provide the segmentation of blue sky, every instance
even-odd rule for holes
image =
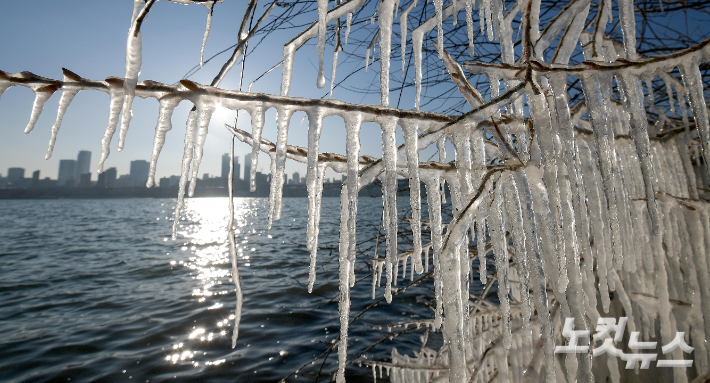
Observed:
[[[12,73],[27,70],[44,77],[61,78],[61,68],[65,67],[86,78],[98,80],[111,76],[123,77],[125,44],[132,8],[131,0],[61,0],[53,1],[25,0],[7,3],[0,19],[0,69]],[[20,86],[8,89],[0,98],[0,174],[6,175],[8,167],[24,167],[27,174],[39,169],[42,177],[56,178],[59,159],[74,159],[80,149],[92,151],[92,169],[95,173],[108,114],[108,94],[95,91],[81,91],[70,106],[63,122],[52,159],[44,160],[60,93],[55,93],[45,106],[43,113],[31,134],[23,134],[32,106],[34,94],[28,89]],[[202,5],[187,6],[160,1],[155,4],[142,28],[143,40],[143,63],[139,79],[175,83],[198,62],[207,12]],[[141,159],[149,160],[158,108],[157,100],[135,99],[133,117],[123,153],[116,150],[117,136],[113,141],[106,167],[117,167],[120,174],[128,173],[130,160]],[[229,1],[215,6],[211,33],[205,49],[205,59],[234,44],[245,1]],[[173,129],[168,133],[157,171],[158,177],[179,174],[186,117],[191,105],[182,102],[172,117]],[[222,124],[234,121],[235,112],[225,111],[216,114],[211,123],[200,173],[220,174],[221,154],[229,151],[229,136]],[[320,98],[326,91],[315,87],[317,57],[314,40],[297,52],[291,96]],[[295,32],[272,33],[246,62],[244,88],[261,73],[282,59],[282,47]],[[325,121],[321,142],[321,151],[345,153],[344,129],[340,117],[329,117]],[[377,125],[365,125],[362,134],[363,154],[380,156],[380,131]],[[291,121],[289,144],[306,146],[307,119],[302,122],[304,113],[296,113]],[[251,91],[279,94],[281,70],[277,69],[255,84]],[[228,57],[227,53],[216,58],[190,79],[208,84]],[[264,138],[275,140],[275,109],[267,111]],[[221,84],[222,88],[237,89],[240,69],[236,66]],[[379,96],[364,98],[341,93],[350,102],[379,103]],[[377,70],[371,70],[358,78],[378,86]],[[238,141],[236,150],[241,162],[251,148]],[[338,67],[340,77],[363,63],[349,63]],[[239,125],[250,132],[249,114],[241,114]],[[305,167],[289,161],[287,172],[299,171],[304,175]],[[261,155],[259,168],[268,171],[268,157]],[[331,47],[326,52],[326,67],[330,69]],[[259,6],[257,17],[264,10]]]

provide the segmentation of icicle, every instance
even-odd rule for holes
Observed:
[[[469,43],[469,56],[474,58],[474,29],[472,17],[473,8],[474,0],[465,0],[465,7],[467,27],[467,31]]]
[[[697,58],[690,60],[683,60],[681,68],[684,84],[688,90],[689,99],[695,119],[697,129],[701,139],[702,151],[706,172],[710,177],[710,122],[708,119],[708,113],[706,103],[704,97],[704,91],[702,77],[700,73]]]
[[[389,304],[392,298],[391,287],[393,281],[392,268],[396,262],[397,250],[397,232],[398,220],[396,196],[397,192],[397,148],[395,135],[397,124],[397,119],[388,119],[381,122],[382,132],[382,142],[383,162],[385,167],[384,180],[382,188],[384,209],[386,213],[384,223],[386,238],[386,259],[387,283],[385,293],[385,298]]]
[[[155,176],[157,161],[164,144],[166,133],[172,129],[171,118],[174,110],[181,100],[180,97],[172,95],[167,95],[160,98],[159,103],[160,104],[158,121],[155,130],[153,148],[150,167],[147,184],[147,187],[152,187],[155,182]]]
[[[466,318],[464,311],[468,309],[464,307],[462,289],[460,250],[461,245],[467,246],[468,233],[472,220],[483,201],[478,198],[468,203],[465,211],[461,210],[449,224],[444,246],[439,257],[439,261],[442,274],[442,279],[444,302],[444,335],[449,347],[449,369],[451,382],[467,382],[467,376],[465,344],[463,327]],[[456,187],[456,182],[450,182],[451,186]],[[483,190],[484,194],[488,190]]]
[[[372,299],[375,300],[375,288],[381,284],[382,271],[385,259],[375,257],[372,259],[373,263],[373,276],[372,295]]]
[[[510,309],[508,273],[509,256],[507,252],[507,240],[505,234],[505,224],[503,218],[503,180],[501,176],[497,183],[491,212],[490,217],[490,232],[496,266],[496,271],[498,279],[498,294],[502,318],[504,347],[509,350],[511,346],[510,314]]]
[[[529,262],[526,247],[526,239],[523,227],[522,211],[518,195],[518,191],[513,174],[509,173],[506,180],[505,199],[507,214],[506,219],[510,219],[510,225],[515,247],[516,259],[517,264],[521,281],[521,297],[522,301],[523,333],[526,339],[530,339],[531,335],[530,321],[532,314],[529,290]]]
[[[70,84],[81,80],[81,77],[68,70],[63,68],[63,78],[64,84],[62,88],[62,95],[59,102],[58,112],[57,117],[53,126],[48,152],[45,159],[49,159],[51,156],[58,132],[59,129],[66,111],[69,105],[77,93],[79,92],[80,88],[75,88]]]
[[[35,95],[35,99],[34,101],[30,119],[27,126],[24,131],[24,133],[28,133],[32,131],[33,128],[43,109],[44,105],[54,92],[60,88],[56,85],[51,84],[34,90]]]
[[[189,113],[186,127],[186,131],[184,141],[184,149],[178,195],[176,206],[174,212],[174,217],[172,231],[172,240],[176,239],[178,226],[180,218],[180,214],[184,203],[185,189],[190,172],[190,167],[192,163],[195,134],[197,123],[197,111],[194,110]]]
[[[486,74],[487,78],[488,78],[491,91],[491,98],[497,98],[500,94],[500,78],[498,73],[494,71],[487,71]]]
[[[234,203],[233,199],[234,171],[234,161],[230,161],[228,181],[229,204],[228,235],[232,272],[232,279],[235,285],[236,305],[234,319],[234,326],[232,338],[232,348],[236,348],[236,342],[238,338],[238,330],[241,318],[243,298],[238,268],[238,261],[234,230]],[[234,158],[234,140],[230,141],[230,158]]]
[[[200,67],[203,67],[204,62],[203,57],[204,59],[204,53],[206,42],[208,38],[210,32],[212,20],[214,1],[210,1],[203,4],[207,9],[208,11],[206,24],[202,44],[200,56]]]
[[[408,29],[407,31],[408,21],[408,15],[413,8],[416,7],[418,0],[413,0],[401,14],[400,17],[401,43],[402,69],[402,76],[404,79],[405,71],[406,48],[407,42],[407,37]]]
[[[362,122],[362,115],[356,113],[354,114],[349,114],[345,117],[346,139],[347,171],[347,178],[346,182],[348,198],[347,202],[348,220],[345,227],[349,236],[348,241],[349,246],[347,250],[348,259],[351,267],[350,272],[350,276],[351,288],[355,281],[354,268],[356,253],[356,239],[357,219],[359,180],[360,129]],[[380,269],[379,275],[381,276],[381,265],[379,265]],[[374,294],[374,284],[373,286],[373,296]]]
[[[259,102],[251,112],[251,122],[253,142],[251,154],[250,158],[251,162],[251,168],[249,177],[250,183],[250,192],[256,192],[256,177],[258,162],[259,148],[259,144],[261,141],[261,137],[264,124],[264,115],[265,111],[263,105]],[[245,173],[245,180],[247,176]]]
[[[443,246],[442,239],[443,232],[442,227],[440,186],[440,174],[437,172],[422,177],[425,183],[429,213],[430,229],[432,239],[434,271],[435,297],[436,302],[435,317],[433,329],[439,329],[442,323],[443,299],[441,289],[442,278],[439,260],[442,246]]]
[[[413,242],[412,259],[417,273],[421,275],[423,268],[421,258],[422,245],[421,240],[421,200],[419,170],[418,143],[417,126],[407,123],[403,123],[402,128],[407,156],[408,169],[410,193],[410,203],[412,214],[410,223],[413,237]]]
[[[394,0],[384,0],[379,2],[378,9],[379,18],[378,18],[380,37],[380,97],[382,106],[389,106],[389,88],[390,66],[391,45],[392,25],[393,24]]]
[[[444,49],[443,32],[443,28],[442,24],[443,18],[443,0],[433,0],[437,21],[437,40],[439,55],[439,59],[443,59],[442,49]]]
[[[340,331],[340,337],[338,345],[338,369],[336,378],[336,382],[341,383],[345,383],[345,378],[344,374],[347,361],[347,348],[350,306],[350,271],[352,268],[349,258],[348,251],[350,247],[349,242],[348,222],[350,221],[349,216],[350,211],[348,185],[343,184],[341,191],[341,209],[339,263],[339,305]]]
[[[477,220],[476,224],[477,230],[477,249],[479,261],[479,279],[482,284],[486,284],[487,282],[486,249],[486,222],[485,218],[481,216]]]
[[[614,263],[618,270],[623,263],[623,258],[618,217],[617,196],[615,185],[616,172],[613,163],[616,157],[613,132],[610,131],[609,96],[607,86],[602,84],[602,80],[594,76],[582,79],[582,84],[591,120],[593,126],[595,145],[599,159],[603,188],[607,199],[609,220],[608,224],[611,229],[612,252]]]
[[[596,254],[597,276],[599,280],[598,284],[601,301],[604,311],[608,313],[610,301],[609,299],[608,272],[606,265],[606,254],[605,244],[609,239],[605,239],[604,220],[602,212],[604,205],[603,195],[601,194],[595,177],[596,169],[595,164],[596,160],[584,140],[580,140],[580,155],[585,171],[581,172],[584,177],[584,182],[590,217],[592,237],[594,241],[594,249]]]
[[[691,157],[686,140],[677,137],[675,140],[683,167],[687,178],[688,184],[688,192],[691,199],[695,200],[699,199],[697,186],[696,175],[691,162]]]
[[[535,211],[544,217],[542,221],[541,232],[546,239],[545,250],[545,256],[553,256],[557,259],[549,260],[556,265],[552,275],[547,276],[551,278],[556,278],[556,288],[561,292],[565,292],[568,282],[566,264],[566,255],[561,230],[562,220],[559,194],[557,156],[554,148],[555,140],[552,130],[551,107],[547,102],[544,94],[537,94],[528,86],[527,93],[531,116],[537,125],[541,127],[536,135],[540,149],[542,175],[532,169],[528,174],[534,195],[539,196],[539,202],[543,204]],[[536,179],[539,174],[541,179]]]
[[[646,85],[649,108],[652,112],[656,110],[654,92],[652,84],[653,84],[653,77],[649,76],[644,78],[644,81]]]
[[[328,0],[318,0],[318,35],[317,46],[319,57],[319,69],[318,73],[317,86],[319,89],[325,87],[324,64],[324,55],[326,39],[326,17],[328,10]]]
[[[344,37],[344,44],[347,45],[349,35],[351,27],[352,15],[352,13],[348,13],[346,19],[346,29]]]
[[[543,261],[540,251],[538,233],[534,203],[537,198],[532,195],[527,179],[527,172],[535,168],[531,166],[527,166],[525,171],[519,171],[518,178],[519,192],[523,201],[523,225],[526,238],[532,238],[525,243],[529,245],[529,252],[532,256],[530,259],[531,280],[538,317],[542,325],[541,333],[544,343],[545,365],[550,366],[554,366],[555,364],[553,328],[548,307],[548,302]],[[545,370],[547,372],[546,381],[551,382],[556,381],[556,372],[554,368],[549,368]]]
[[[632,76],[628,75],[626,76],[621,76],[621,84],[626,95],[627,107],[631,116],[631,132],[643,177],[647,207],[652,227],[652,232],[657,234],[659,231],[659,218],[658,211],[655,199],[655,175],[651,158],[651,148],[647,126],[647,118],[643,102],[643,95],[640,80]],[[651,89],[650,94],[653,93]]]
[[[208,99],[209,100],[199,100],[197,107],[197,129],[195,138],[194,157],[192,167],[192,178],[189,187],[188,196],[193,197],[199,173],[199,168],[202,158],[204,145],[207,134],[210,121],[213,113],[215,109],[215,105],[213,101]]]
[[[307,111],[309,123],[308,138],[307,170],[306,181],[308,196],[307,247],[311,252],[309,275],[309,292],[312,291],[312,287],[315,280],[315,271],[317,248],[318,227],[319,221],[316,216],[320,206],[320,197],[317,190],[322,189],[322,178],[321,167],[323,172],[325,168],[321,166],[318,161],[320,135],[324,116],[324,111],[319,108],[316,109],[311,109]]]
[[[339,48],[337,46],[333,53],[332,70],[331,75],[330,88],[329,95],[329,99],[331,99],[333,94],[334,83],[336,72],[338,58]]]
[[[106,82],[108,85],[110,98],[108,123],[102,141],[102,154],[98,166],[98,172],[102,174],[104,163],[108,156],[110,151],[110,144],[116,129],[124,95],[123,80],[115,78],[107,78]],[[47,159],[51,154],[55,137],[53,135],[53,138],[50,142],[50,148],[48,152]]]
[[[495,1],[493,0],[481,0],[485,14],[485,18],[487,19],[487,34],[489,41],[493,41],[494,37],[493,32],[493,22],[491,6],[491,1]]]
[[[633,60],[637,59],[636,48],[636,40],[635,36],[636,30],[634,10],[634,0],[622,0],[618,2],[619,16],[623,38],[624,48],[625,48],[626,58]]]
[[[447,153],[446,152],[446,136],[444,135],[438,139],[436,144],[439,157],[439,162],[444,163],[446,162]],[[442,204],[446,203],[446,199],[444,191],[445,180],[441,180],[441,192]]]
[[[668,98],[669,107],[672,114],[675,114],[675,104],[673,96],[673,88],[669,82],[667,77],[663,76],[662,78],[667,92]]]
[[[420,102],[422,87],[422,49],[424,33],[417,33],[417,30],[414,30],[412,36],[412,44],[414,60],[415,74],[415,110],[420,110]]]
[[[142,61],[142,51],[141,33],[134,17],[131,23],[126,47],[125,74],[123,83],[124,89],[124,96],[122,110],[121,124],[119,132],[119,140],[117,149],[119,152],[123,149],[125,138],[132,115],[132,104],[135,96],[135,92]],[[136,12],[136,8],[141,1],[139,0],[134,0],[134,13]]]
[[[412,44],[414,56],[415,76],[415,109],[419,110],[420,104],[422,73],[422,51],[424,35],[435,27],[441,25],[441,21],[444,20],[457,11],[465,4],[462,2],[457,4],[457,9],[451,4],[443,8],[441,12],[437,12],[437,15],[433,16],[423,23],[412,32]],[[439,56],[442,59],[444,50],[443,42],[440,38],[437,49]],[[443,0],[435,0],[435,6],[437,1],[443,4]]]
[[[490,0],[491,4],[491,14],[494,26],[494,38],[500,41],[501,39],[501,23],[503,20],[503,14],[504,6],[501,0]]]
[[[311,260],[314,271],[318,247],[319,226],[321,214],[321,204],[325,171],[327,164],[318,163],[315,178],[315,186],[313,194],[313,215],[309,217],[309,222],[312,222],[312,230],[307,239],[311,244]]]
[[[288,130],[290,119],[294,111],[291,107],[279,107],[277,110],[277,139],[275,156],[274,161],[274,171],[271,182],[269,200],[269,214],[267,226],[270,230],[274,219],[279,220],[281,215],[284,177],[286,158],[286,150],[288,135]]]

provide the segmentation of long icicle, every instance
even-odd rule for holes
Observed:
[[[596,76],[582,77],[582,84],[594,133],[595,144],[599,158],[600,169],[602,177],[603,187],[607,200],[609,225],[611,229],[612,253],[615,267],[619,269],[623,262],[623,258],[618,217],[617,194],[615,187],[615,177],[614,162],[616,156],[614,138],[611,128],[608,86],[601,84],[602,80]]]
[[[176,239],[177,235],[177,228],[179,224],[181,211],[184,204],[185,190],[190,173],[190,169],[193,157],[194,139],[197,122],[197,111],[195,109],[189,113],[186,125],[186,131],[184,141],[184,149],[177,202],[175,207],[172,231],[172,240]]]
[[[257,104],[251,112],[251,119],[252,135],[254,142],[252,146],[251,157],[250,155],[251,166],[249,178],[250,192],[256,192],[256,176],[258,163],[259,147],[259,143],[261,140],[261,136],[264,124],[264,108],[262,104]],[[245,180],[247,176],[245,173]]]
[[[269,199],[269,207],[268,228],[270,229],[274,219],[279,220],[281,215],[283,190],[286,158],[286,149],[288,136],[288,132],[290,119],[295,109],[288,107],[279,107],[277,110],[277,138],[275,158],[275,172],[272,176]]]
[[[134,10],[126,46],[125,73],[123,85],[124,89],[124,95],[122,109],[121,125],[119,131],[119,140],[117,149],[120,153],[123,149],[126,135],[132,115],[132,104],[135,97],[135,92],[139,74],[142,63],[142,40],[137,10],[143,0],[134,0]],[[148,12],[155,0],[149,0],[140,12]]]
[[[213,13],[214,1],[210,1],[203,4],[208,10],[207,19],[204,33],[202,43],[200,55],[200,67],[203,67],[204,63],[204,52],[206,43],[210,33]]]
[[[384,181],[382,189],[383,197],[383,203],[386,214],[386,218],[384,223],[386,239],[386,266],[387,280],[385,290],[385,297],[387,302],[391,304],[392,296],[392,290],[393,276],[392,269],[397,261],[397,241],[398,237],[397,232],[398,219],[396,198],[397,192],[397,148],[395,135],[397,124],[397,119],[387,119],[381,123],[382,129],[382,140],[383,162],[385,166]]]
[[[441,201],[440,190],[440,180],[441,174],[437,171],[432,174],[423,175],[423,179],[425,183],[429,214],[429,220],[430,236],[432,239],[434,271],[435,297],[436,304],[433,328],[435,330],[439,329],[442,323],[443,304],[443,300],[441,288],[442,281],[441,270],[439,261],[442,245],[443,247],[442,239],[443,235],[442,226]]]
[[[408,28],[408,20],[407,18],[412,9],[417,5],[418,0],[413,0],[401,14],[400,19],[401,52],[402,60],[402,76],[404,77],[405,72],[406,56],[406,52]]]
[[[418,145],[418,138],[416,125],[408,123],[403,123],[402,128],[407,156],[410,194],[410,203],[412,215],[410,223],[412,231],[413,240],[412,259],[414,264],[415,270],[418,274],[422,273],[423,267],[421,257],[422,248],[421,235],[421,198],[419,170]]]
[[[121,110],[124,95],[123,80],[115,78],[109,78],[105,80],[108,85],[110,99],[109,108],[109,116],[107,126],[102,141],[102,152],[98,166],[98,172],[102,174],[103,170],[104,164],[110,152],[110,144],[113,136],[116,130],[119,117]],[[54,144],[54,136],[51,142],[50,140],[50,148],[46,158],[50,157]]]
[[[309,274],[309,292],[312,291],[313,285],[315,281],[315,274],[317,250],[317,231],[316,212],[318,207],[317,194],[319,180],[320,168],[318,161],[319,145],[320,136],[323,122],[323,110],[319,108],[308,110],[307,116],[309,121],[308,138],[307,169],[306,180],[306,184],[308,196],[308,213],[307,236],[307,247],[311,252]]]
[[[378,16],[380,43],[380,97],[382,106],[389,106],[389,86],[390,68],[391,42],[393,18],[394,7],[395,0],[381,0],[378,5]]]
[[[710,122],[708,118],[708,113],[704,95],[704,90],[702,78],[699,68],[697,57],[690,60],[684,60],[680,68],[683,75],[683,79],[688,90],[689,97],[696,123],[697,129],[701,139],[703,158],[707,175],[710,177]]]
[[[338,308],[340,323],[340,337],[338,345],[338,368],[336,378],[336,383],[345,383],[345,369],[347,362],[347,347],[349,323],[350,305],[350,283],[352,265],[349,258],[350,238],[350,234],[348,230],[351,212],[350,208],[349,185],[343,184],[341,190],[341,208],[339,262],[339,304]]]
[[[498,181],[495,190],[493,198],[493,205],[491,206],[490,225],[491,241],[495,258],[496,269],[496,273],[498,281],[498,295],[500,306],[502,320],[503,342],[505,348],[510,349],[512,340],[510,326],[510,306],[508,272],[509,256],[507,250],[507,244],[505,223],[503,218],[504,180],[502,176]]]
[[[238,268],[238,259],[235,240],[235,236],[233,224],[234,220],[233,182],[234,178],[234,137],[232,137],[230,147],[230,161],[228,182],[229,206],[228,233],[228,237],[230,248],[230,255],[232,267],[232,279],[235,285],[236,305],[235,311],[234,326],[232,338],[232,348],[235,348],[238,337],[238,331],[241,317],[243,297]]]
[[[319,58],[319,67],[317,81],[317,86],[319,89],[325,87],[324,62],[324,57],[326,38],[326,16],[328,12],[328,0],[318,0],[317,4],[318,8],[318,33],[317,46]]]
[[[77,82],[81,80],[81,77],[68,70],[63,67],[63,78],[64,84],[62,87],[62,95],[59,102],[58,113],[54,125],[53,125],[48,153],[45,159],[48,159],[51,155],[56,139],[59,130],[64,116],[69,105],[77,93],[79,92],[80,88],[76,88],[71,85],[72,82]]]

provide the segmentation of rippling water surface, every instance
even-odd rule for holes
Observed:
[[[10,382],[39,381],[145,381],[271,382],[290,376],[287,381],[313,381],[320,369],[322,382],[331,379],[337,360],[335,348],[323,365],[323,358],[311,363],[338,335],[337,286],[337,244],[339,229],[339,198],[323,199],[318,276],[313,294],[307,294],[309,253],[305,247],[307,200],[299,198],[284,199],[283,218],[266,231],[267,199],[235,198],[235,221],[244,304],[237,348],[230,348],[235,298],[225,231],[228,215],[226,198],[188,199],[176,242],[170,239],[173,199],[74,200],[0,200],[0,380]],[[430,311],[421,305],[424,296],[432,297],[431,286],[414,287],[388,305],[382,303],[358,319],[351,328],[349,359],[389,334],[379,326],[429,317]],[[367,256],[359,254],[356,279],[361,279],[352,292],[353,316],[373,302],[369,263],[375,240],[357,245]],[[358,240],[376,237],[382,207],[380,198],[361,198],[359,207]],[[377,344],[364,354],[370,359],[387,360],[394,345],[403,353],[422,346],[415,333]],[[372,381],[370,370],[353,364],[347,368],[348,382]],[[383,288],[378,288],[377,299],[383,295]],[[408,201],[400,201],[404,211]]]

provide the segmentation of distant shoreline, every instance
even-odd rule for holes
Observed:
[[[0,199],[113,199],[136,198],[176,198],[178,194],[178,187],[163,188],[157,187],[150,188],[140,187],[107,188],[89,187],[74,187],[70,188],[60,187],[56,188],[0,188]],[[194,198],[211,197],[228,197],[228,188],[198,188],[195,192]],[[307,197],[306,185],[284,185],[283,194],[284,198],[299,197]],[[234,197],[256,198],[269,196],[269,187],[262,187],[252,193],[247,190],[234,190]],[[340,197],[341,183],[325,183],[323,190],[323,197]],[[372,184],[360,191],[359,196],[381,196],[380,186]]]

